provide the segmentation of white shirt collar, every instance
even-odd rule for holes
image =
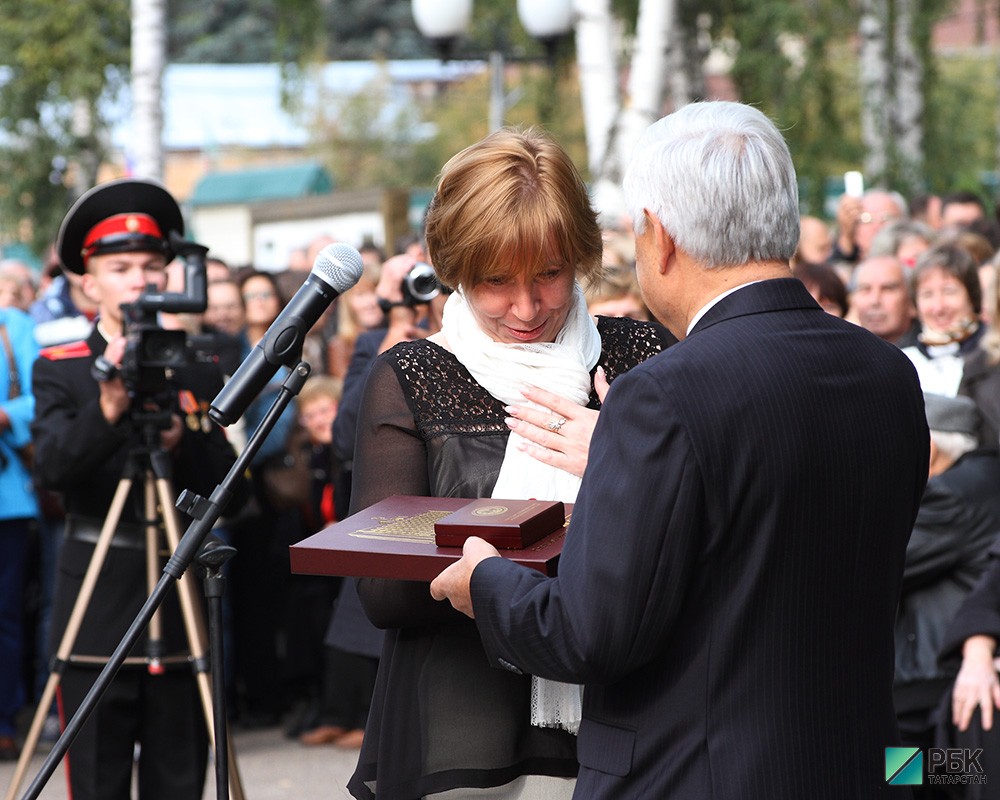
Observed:
[[[756,283],[762,282],[762,279],[741,284],[731,288],[714,297],[699,310],[692,319],[685,334],[689,336],[693,329],[703,316],[714,306],[726,297],[741,289]]]

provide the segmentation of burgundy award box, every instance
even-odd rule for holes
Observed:
[[[436,545],[440,546],[461,547],[469,536],[478,536],[499,549],[521,550],[563,527],[566,519],[564,505],[561,501],[519,500],[498,500],[490,497],[471,501],[460,509],[434,523]]]
[[[437,498],[397,495],[388,498],[321,531],[290,547],[291,572],[299,574],[384,578],[425,581],[433,580],[444,568],[461,558],[462,546],[446,547],[438,546],[435,541],[435,523],[474,502],[467,498]],[[524,548],[501,550],[502,556],[548,575],[555,575],[565,535],[565,521],[563,526]],[[571,513],[571,504],[564,504],[564,518],[567,522]],[[507,505],[513,501],[490,500],[493,505]]]

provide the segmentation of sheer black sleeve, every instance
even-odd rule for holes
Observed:
[[[394,370],[385,358],[378,358],[369,374],[362,402],[356,441],[350,513],[356,513],[394,494],[429,496],[430,492],[426,446],[416,429],[413,413],[408,404]],[[429,583],[369,578],[358,580],[358,590],[365,611],[371,621],[379,628],[398,628],[460,621],[466,619],[446,603],[439,603],[430,598]]]

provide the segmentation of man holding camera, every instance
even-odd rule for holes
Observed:
[[[49,650],[56,654],[67,632],[85,573],[92,560],[101,529],[113,513],[112,501],[125,478],[132,482],[93,593],[88,601],[59,682],[61,721],[69,721],[151,591],[146,557],[155,556],[158,579],[165,553],[152,553],[146,542],[146,474],[171,479],[176,494],[185,488],[207,497],[236,459],[221,430],[209,422],[209,403],[223,384],[214,364],[188,363],[159,370],[164,390],[151,391],[134,378],[134,365],[142,372],[145,355],[131,333],[122,305],[136,303],[147,290],[164,291],[166,265],[174,256],[169,244],[170,232],[183,233],[182,213],[169,193],[155,182],[120,180],[98,186],[80,198],[63,221],[56,246],[64,269],[82,275],[82,287],[99,303],[99,315],[87,340],[44,350],[34,367],[36,474],[42,485],[62,493],[67,516],[65,538],[60,548]],[[138,773],[140,799],[201,800],[207,756],[207,736],[176,589],[172,589],[158,612],[161,634],[155,653],[142,638],[76,737],[67,759],[73,800],[130,798],[135,746],[139,744]],[[156,524],[173,509],[158,508]]]

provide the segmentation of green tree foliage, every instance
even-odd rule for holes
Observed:
[[[938,59],[934,78],[929,87],[925,133],[927,190],[940,193],[963,189],[984,193],[984,172],[995,170],[997,89],[996,63],[993,57],[978,52],[959,55],[948,55]]]
[[[485,73],[411,105],[403,106],[390,93],[388,81],[383,77],[373,80],[365,89],[327,114],[327,118],[316,123],[313,132],[315,153],[332,172],[340,188],[366,188],[377,186],[431,187],[439,170],[450,156],[488,134],[489,78]],[[552,86],[552,73],[540,64],[515,64],[508,70],[508,90],[521,98],[508,109],[507,124],[521,126],[540,125],[550,130],[567,148],[577,164],[586,164],[586,149],[577,83],[567,64],[561,64],[554,75],[558,85]]]
[[[0,0],[0,52],[4,53],[0,103],[0,215],[3,239],[26,238],[39,253],[54,237],[69,198],[61,176],[53,173],[53,160],[61,158],[74,164],[84,183],[104,155],[101,142],[102,122],[98,99],[120,85],[117,77],[128,58],[129,4],[126,0],[82,0],[54,4],[47,0]]]
[[[73,193],[88,186],[104,153],[106,123],[99,98],[112,96],[128,75],[129,0],[0,0],[0,169],[0,242],[29,235],[38,253],[50,241]],[[861,164],[856,37],[857,5],[839,0],[678,0],[678,11],[685,31],[708,30],[714,45],[729,51],[737,96],[760,107],[782,126],[803,182],[803,207],[821,213],[827,181]],[[321,60],[434,58],[436,48],[415,29],[409,0],[167,0],[169,61],[195,63],[282,63],[290,109],[309,65]],[[314,148],[343,186],[430,185],[446,158],[487,133],[489,79],[487,74],[426,98],[404,112],[379,81],[345,106],[333,124],[316,123]],[[955,0],[920,0],[916,28],[918,45],[926,57],[925,151],[927,188],[937,192],[959,187],[980,189],[982,172],[995,168],[997,81],[994,62],[981,54],[930,57],[931,26]],[[505,116],[509,125],[543,124],[567,146],[580,166],[586,163],[585,139],[571,41],[566,43],[557,72],[539,64],[544,49],[525,32],[517,18],[516,0],[476,0],[471,31],[454,43],[453,58],[482,58],[495,49],[508,58],[507,86],[521,95]],[[611,0],[627,31],[633,32],[640,0]],[[53,169],[53,161],[71,165],[64,175]]]
[[[171,22],[169,48],[171,61],[191,63],[250,63],[283,62],[302,66],[310,60],[352,60],[382,57],[407,59],[433,56],[433,47],[416,32],[408,0],[211,0],[168,0],[168,16]]]
[[[287,59],[293,52],[289,47],[282,53],[278,43],[279,28],[309,19],[308,15],[297,8],[283,8],[296,5],[290,0],[274,2],[267,0],[168,0],[167,15],[170,25],[168,32],[168,57],[170,61],[184,63],[265,63],[277,60],[278,55]],[[311,24],[301,26],[309,35],[319,31],[319,26]]]
[[[730,0],[718,4],[712,21],[713,38],[718,42],[730,42],[733,58],[731,77],[740,98],[761,108],[779,124],[788,142],[803,187],[802,204],[811,213],[821,213],[827,177],[857,167],[862,155],[858,119],[857,76],[844,66],[856,64],[856,56],[848,45],[858,19],[840,0],[809,0],[803,3],[786,0]]]

